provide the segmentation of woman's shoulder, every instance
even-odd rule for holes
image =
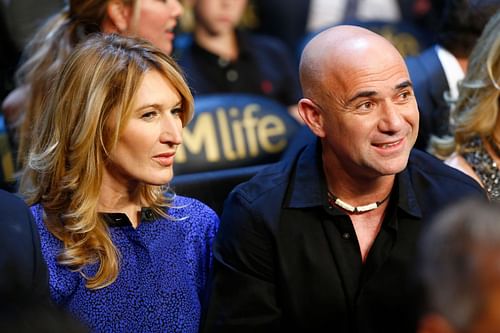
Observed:
[[[36,204],[30,207],[39,233],[41,245],[42,253],[48,268],[49,274],[49,283],[51,296],[56,303],[59,304],[72,294],[81,279],[81,277],[78,272],[73,272],[65,266],[59,264],[57,258],[63,246],[62,242],[52,234],[46,226],[44,220],[44,210],[42,204]]]
[[[449,156],[445,161],[445,165],[446,164],[464,173],[469,176],[475,180],[482,186],[482,183],[477,174],[476,174],[471,166],[462,155],[456,152]]]
[[[167,214],[176,219],[186,221],[186,223],[193,224],[203,228],[217,228],[219,222],[219,218],[213,209],[202,202],[194,198],[176,195],[173,200],[169,208]]]

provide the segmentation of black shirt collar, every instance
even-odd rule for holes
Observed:
[[[248,40],[249,38],[248,33],[241,30],[237,30],[236,32],[238,47],[238,61],[242,59],[246,59],[251,57],[252,52],[250,44]],[[199,57],[205,61],[212,63],[216,63],[220,65],[227,60],[221,58],[217,55],[200,46],[196,40],[193,35],[193,42],[192,46],[193,54]]]
[[[132,225],[127,215],[124,213],[116,212],[118,213],[99,213],[99,215],[103,217],[104,221],[108,224],[109,227],[119,227],[132,226]],[[141,219],[140,217],[141,222],[151,222],[157,219],[157,216],[151,208],[145,207],[141,209]]]
[[[325,205],[327,201],[326,188],[326,182],[323,172],[321,156],[321,143],[317,138],[314,143],[309,144],[302,152],[298,158],[295,171],[292,174],[289,199],[287,206],[291,208],[305,208]],[[421,210],[417,201],[408,170],[406,169],[397,175],[396,179],[397,189],[397,203],[398,207],[408,214],[418,218],[422,217]]]

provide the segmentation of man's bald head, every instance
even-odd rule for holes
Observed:
[[[404,62],[403,58],[394,46],[387,40],[381,36],[367,29],[358,26],[340,25],[326,30],[315,36],[305,47],[302,53],[300,64],[300,79],[304,97],[314,99],[326,92],[321,88],[325,81],[342,77],[338,75],[346,69],[361,65],[365,62],[370,61],[377,61],[378,57],[393,57],[395,61]]]

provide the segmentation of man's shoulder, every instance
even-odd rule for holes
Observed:
[[[478,183],[466,174],[447,165],[442,161],[430,154],[417,149],[413,149],[410,156],[407,169],[413,184],[419,185],[427,187],[432,186],[438,187],[442,191],[449,191],[456,192],[458,196],[462,193],[473,192],[483,193],[484,192]]]
[[[26,226],[26,221],[30,221],[29,208],[21,198],[14,194],[6,191],[0,190],[0,209],[1,219],[3,223],[13,223],[18,226],[21,225]]]
[[[288,185],[292,167],[291,163],[285,161],[281,161],[270,165],[259,172],[249,180],[239,185],[233,190],[231,194],[245,200],[247,203],[254,203],[259,200],[266,201],[274,197],[280,193],[284,193]]]

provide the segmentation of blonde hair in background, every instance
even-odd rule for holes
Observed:
[[[466,75],[459,87],[459,97],[451,115],[455,135],[442,138],[432,137],[430,152],[441,158],[446,158],[456,151],[463,149],[462,145],[475,135],[486,137],[491,135],[497,125],[499,113],[500,81],[500,11],[490,18],[470,56]]]
[[[77,46],[66,62],[54,83],[55,89],[50,95],[33,133],[37,140],[33,143],[20,185],[20,190],[30,205],[39,203],[44,207],[46,227],[64,244],[58,259],[59,263],[83,274],[82,269],[85,265],[98,262],[100,267],[94,277],[85,276],[88,288],[95,289],[107,286],[116,279],[119,269],[118,253],[110,237],[106,224],[97,212],[97,208],[104,167],[108,160],[108,153],[112,151],[128,121],[135,96],[145,74],[149,71],[159,71],[180,94],[183,111],[183,127],[189,122],[193,114],[193,98],[180,69],[172,59],[146,41],[114,35],[102,35],[98,34]],[[139,189],[144,203],[153,209],[156,214],[167,217],[163,207],[169,206],[169,199],[165,196],[163,187],[142,184]]]
[[[184,11],[182,15],[179,20],[180,30],[183,32],[192,32],[196,23],[194,12],[194,2],[198,0],[179,0],[184,8]],[[257,27],[259,23],[255,8],[255,4],[252,0],[248,0],[248,2],[238,27],[251,29]]]
[[[99,32],[103,21],[107,16],[106,12],[109,0],[70,0],[68,5],[49,19],[37,32],[28,44],[22,57],[26,59],[17,72],[16,77],[19,85],[28,85],[28,93],[26,105],[16,126],[20,128],[19,135],[18,164],[22,167],[28,154],[33,126],[40,114],[47,94],[54,78],[65,60],[74,47],[91,33]],[[136,22],[139,14],[139,0],[121,0],[126,5],[133,6],[133,17]]]

